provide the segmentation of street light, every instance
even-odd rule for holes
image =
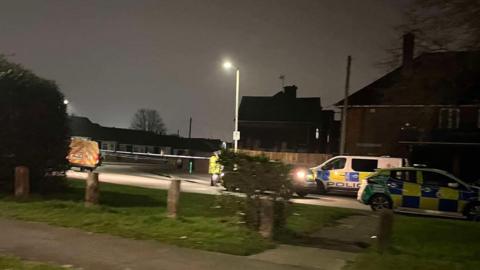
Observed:
[[[236,88],[235,109],[235,116],[234,120],[235,124],[235,129],[233,133],[234,147],[234,152],[237,153],[238,147],[238,141],[240,138],[240,133],[238,130],[238,114],[239,104],[238,106],[239,98],[239,84],[240,72],[238,68],[234,66],[231,62],[227,61],[223,63],[223,67],[228,70],[232,68],[236,70]]]
[[[64,99],[63,103],[65,104],[63,105],[68,105],[69,103],[70,102],[66,99]]]

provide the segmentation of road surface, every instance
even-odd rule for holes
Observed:
[[[144,164],[122,163],[105,163],[96,170],[99,172],[99,180],[103,182],[149,188],[162,189],[168,189],[172,179],[181,179],[182,183],[181,188],[183,192],[200,193],[204,194],[219,195],[224,191],[224,187],[210,187],[210,176],[207,174],[196,174],[190,175],[186,173],[178,172],[170,172],[165,168],[158,164]],[[291,201],[295,203],[336,207],[364,210],[369,210],[369,207],[358,202],[354,197],[345,195],[309,195],[304,198],[295,197]],[[86,179],[88,173],[71,170],[66,173],[68,177],[74,179]]]

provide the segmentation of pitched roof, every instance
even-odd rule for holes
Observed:
[[[271,97],[259,96],[244,96],[242,99],[239,110],[239,121],[279,121],[302,122],[318,122],[321,118],[321,101],[319,97],[305,98],[297,98],[294,96],[289,95],[285,92],[281,91]]]
[[[349,96],[348,105],[450,105],[473,104],[480,104],[480,51],[471,51],[469,52],[444,52],[424,54],[414,59],[411,67],[400,67],[394,70]],[[335,104],[337,106],[343,106],[343,99]]]

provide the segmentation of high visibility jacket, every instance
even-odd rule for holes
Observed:
[[[210,157],[209,162],[209,174],[220,174],[222,170],[221,167],[221,166],[218,162],[218,156],[214,155]]]

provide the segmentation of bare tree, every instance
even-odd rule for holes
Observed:
[[[399,33],[398,37],[407,32],[411,32],[415,34],[416,42],[416,55],[427,52],[433,52],[459,50],[480,50],[480,0],[414,0],[405,14],[405,23],[395,28]],[[401,41],[395,40],[394,46],[387,50],[390,56],[384,61],[380,62],[380,66],[395,67],[399,65],[402,51],[400,47]]]
[[[131,128],[137,130],[141,130],[155,133],[156,134],[165,134],[166,130],[165,126],[162,119],[157,111],[152,109],[139,109],[135,114],[132,120],[131,124]]]

